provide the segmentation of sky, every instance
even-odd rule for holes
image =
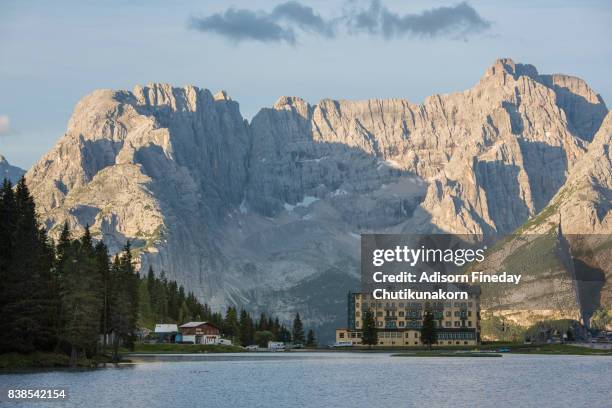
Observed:
[[[431,94],[461,91],[474,85],[496,58],[504,57],[535,65],[541,73],[565,73],[583,78],[610,104],[612,100],[612,1],[498,1],[398,1],[394,0],[202,1],[130,1],[54,1],[3,0],[0,4],[0,151],[12,164],[28,169],[62,137],[75,104],[84,96],[98,88],[132,89],[134,85],[161,82],[181,86],[190,84],[216,92],[223,89],[240,104],[241,114],[249,120],[263,107],[270,107],[281,95],[300,96],[312,104],[322,99],[403,98],[418,104]]]

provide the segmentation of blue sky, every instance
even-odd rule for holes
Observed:
[[[534,64],[541,73],[561,72],[582,77],[609,103],[612,97],[612,44],[612,1],[468,1],[466,6],[454,1],[382,1],[378,4],[392,17],[387,34],[368,26],[357,27],[348,23],[337,24],[333,36],[316,24],[336,22],[346,17],[347,10],[368,11],[370,1],[299,1],[301,7],[310,7],[319,19],[308,25],[275,7],[287,1],[135,1],[126,6],[120,1],[4,1],[0,2],[0,152],[13,164],[27,168],[49,150],[63,133],[74,106],[81,97],[98,88],[132,89],[135,84],[165,82],[180,86],[190,84],[216,91],[223,89],[240,104],[243,115],[249,119],[262,107],[270,106],[282,95],[301,96],[313,104],[323,98],[355,99],[399,97],[418,103],[431,94],[458,91],[471,87],[497,57],[510,57],[519,62]],[[272,28],[282,27],[280,40],[268,31],[244,31],[244,26],[232,27],[225,14],[231,5],[235,11],[252,12]],[[444,29],[453,15],[461,10],[475,13],[466,26]],[[442,31],[430,31],[439,22]]]

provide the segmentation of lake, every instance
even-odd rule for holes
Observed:
[[[612,407],[612,357],[572,356],[506,355],[500,358],[449,358],[391,357],[389,353],[315,352],[286,353],[255,353],[160,357],[166,361],[149,362],[121,367],[78,372],[64,371],[0,375],[0,388],[67,388],[69,398],[63,402],[4,403],[0,405],[20,407],[165,407],[380,407],[385,406],[408,407]]]

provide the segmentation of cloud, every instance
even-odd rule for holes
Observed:
[[[459,36],[463,37],[487,30],[491,24],[466,2],[459,3],[453,6],[438,7],[425,10],[419,13],[400,15],[389,10],[378,0],[372,0],[368,7],[359,9],[354,6],[348,6],[339,18],[326,19],[311,7],[303,5],[297,1],[290,1],[279,4],[270,11],[256,11],[231,7],[223,12],[203,17],[191,17],[189,27],[202,32],[217,34],[235,42],[251,40],[268,43],[273,42],[285,42],[292,45],[296,44],[300,31],[332,39],[337,35],[339,27],[344,27],[347,35],[363,34],[376,35],[388,39],[410,35],[421,37]]]
[[[417,14],[409,14],[401,15],[390,12],[380,1],[376,0],[371,2],[369,8],[365,10],[352,12],[348,22],[349,29],[355,32],[366,32],[370,34],[380,34],[387,38],[399,37],[408,34],[420,36],[436,37],[448,34],[466,36],[472,33],[478,33],[490,28],[491,23],[480,16],[476,10],[465,2],[450,6],[432,8]]]
[[[290,28],[286,28],[279,25],[271,15],[266,13],[258,13],[244,9],[236,9],[232,7],[227,10],[223,13],[218,13],[204,18],[193,17],[190,22],[191,27],[200,31],[207,32],[211,32],[220,35],[237,42],[245,40],[252,40],[264,42],[280,42],[284,41],[294,45],[295,41],[295,32]]]
[[[7,136],[12,133],[11,125],[10,124],[10,120],[9,116],[5,115],[0,115],[0,137],[5,136]]]
[[[322,35],[328,37],[332,37],[335,35],[334,30],[334,22],[325,20],[310,7],[302,5],[296,1],[290,1],[285,3],[280,4],[274,8],[271,14],[274,17],[285,20],[290,23],[295,23],[300,29]]]

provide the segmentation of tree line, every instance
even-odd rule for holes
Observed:
[[[107,247],[101,242],[94,244],[88,227],[80,238],[73,238],[66,223],[56,244],[49,239],[44,228],[37,221],[34,201],[23,177],[14,189],[9,180],[4,180],[0,194],[0,311],[0,352],[63,351],[70,355],[71,364],[75,364],[80,355],[91,357],[102,352],[107,340],[111,338],[115,358],[121,343],[131,344],[134,340],[138,302],[138,276],[134,270],[129,242],[122,252],[110,260]]]
[[[111,347],[113,358],[117,360],[120,345],[133,346],[138,327],[149,327],[158,322],[173,322],[182,323],[193,320],[209,321],[221,328],[221,333],[242,345],[248,345],[265,339],[315,344],[314,332],[310,331],[306,340],[299,314],[295,318],[291,331],[276,318],[262,314],[256,320],[244,309],[239,312],[233,307],[229,307],[224,316],[219,312],[214,312],[205,304],[200,303],[194,295],[164,276],[156,277],[152,267],[142,279],[135,269],[129,240],[120,253],[111,258],[108,249],[102,241],[94,243],[88,226],[80,237],[74,237],[66,222],[56,243],[48,237],[45,228],[38,223],[34,201],[23,177],[16,186],[4,179],[0,192],[0,353],[16,352],[29,353],[36,351],[65,352],[74,366],[80,356],[90,357],[106,353],[107,347]]]
[[[192,321],[207,321],[218,327],[222,336],[232,340],[234,344],[245,346],[257,344],[262,347],[267,347],[268,341],[291,342],[312,347],[317,346],[314,331],[310,329],[306,336],[299,312],[295,317],[291,328],[280,322],[278,318],[264,313],[254,318],[246,309],[238,309],[232,306],[227,308],[225,314],[213,310],[205,303],[201,304],[193,293],[186,293],[183,287],[174,282],[167,279],[163,270],[158,278],[153,268],[149,266],[147,275],[140,280],[139,289],[139,327],[152,327],[157,323],[175,323],[179,325]]]

